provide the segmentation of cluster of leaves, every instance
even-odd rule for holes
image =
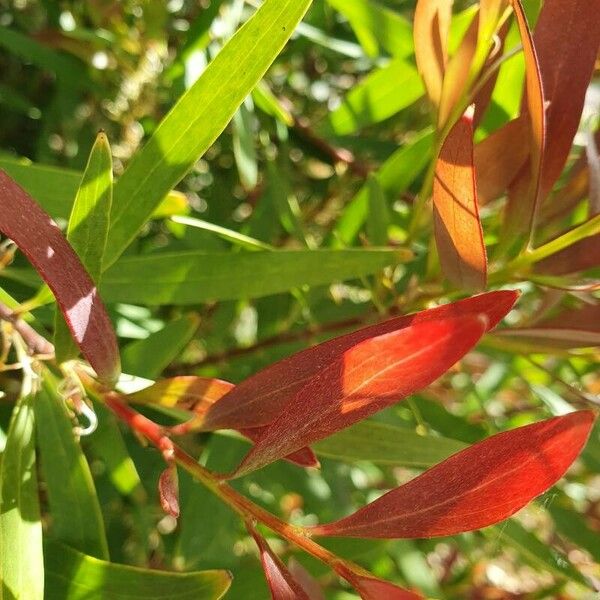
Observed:
[[[597,578],[600,550],[594,532],[600,518],[589,485],[600,471],[600,435],[595,423],[599,302],[600,167],[593,119],[581,121],[600,46],[599,0],[485,0],[453,13],[452,0],[421,0],[399,11],[373,0],[265,0],[258,6],[214,0],[195,12],[185,5],[142,10],[148,30],[135,49],[146,61],[170,62],[167,71],[135,70],[105,109],[125,130],[153,102],[130,88],[145,78],[182,93],[163,119],[143,122],[149,139],[131,155],[125,143],[109,146],[113,123],[97,136],[82,173],[0,155],[1,254],[2,385],[7,397],[0,476],[0,598],[159,597],[262,597],[265,592],[243,560],[253,539],[273,599],[342,597],[345,581],[363,598],[465,597],[465,578],[473,575],[476,538],[458,534],[498,537],[493,528],[557,484],[581,454],[569,483],[552,488],[559,500],[532,513],[555,536],[549,549],[517,519],[502,524],[502,535],[522,559],[551,577],[537,586],[538,597],[581,597]],[[34,120],[48,112],[45,127],[56,125],[56,110],[107,84],[87,66],[127,64],[127,4],[103,17],[92,4],[81,12],[45,10],[48,26],[31,36],[5,28],[0,43],[11,54],[56,75],[55,108],[36,111],[18,94],[7,97]],[[426,538],[447,537],[454,554],[437,578],[424,556],[437,550]],[[178,53],[170,58],[164,28],[170,10],[187,15],[186,35],[171,33]],[[313,65],[298,69],[294,46],[312,51]],[[353,62],[334,78],[326,65],[340,55]],[[281,560],[284,553],[297,551],[323,564]],[[572,143],[582,127],[587,148],[578,157]],[[332,90],[345,77],[355,82],[343,97]],[[324,117],[317,98],[328,86],[329,109]],[[409,481],[400,467],[427,469]],[[487,597],[485,588],[471,582],[474,597]],[[46,130],[40,141],[68,139]],[[342,544],[343,538],[363,538],[364,545]],[[74,19],[94,22],[93,35]]]

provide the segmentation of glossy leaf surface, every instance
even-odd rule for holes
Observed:
[[[292,575],[276,554],[272,551],[267,542],[254,528],[249,525],[247,526],[258,547],[263,568],[271,594],[272,600],[309,600],[308,596],[300,584]]]
[[[495,435],[458,453],[404,485],[391,491],[348,517],[332,523],[311,528],[312,534],[321,535],[384,538],[422,538],[455,534],[488,526],[507,518],[550,487],[561,478],[582,450],[590,433],[595,415],[590,411],[582,411],[558,417]]]
[[[163,120],[141,151],[137,152],[126,170],[119,179],[114,190],[114,208],[111,219],[106,266],[114,263],[131,241],[165,195],[182,178],[225,128],[242,102],[260,80],[289,38],[311,4],[311,0],[266,0],[259,9],[226,44],[191,88],[186,92]]]
[[[32,600],[42,600],[44,596],[43,572],[42,527],[38,497],[38,487],[35,454],[35,426],[33,406],[34,397],[25,397],[20,399],[14,410],[9,429],[0,467],[0,599],[25,598]]]
[[[137,600],[141,597],[148,600],[174,599],[218,600],[224,596],[231,584],[231,575],[225,570],[200,571],[187,573],[177,573],[132,567],[108,562],[78,552],[58,542],[51,541],[45,544],[45,557],[47,600],[88,600],[92,598],[101,598],[105,600]]]
[[[176,304],[183,305],[196,304],[203,301],[260,297],[290,290],[303,285],[321,285],[374,273],[406,256],[406,252],[383,249],[379,250],[357,250],[338,251],[325,250],[228,253],[207,253],[194,251],[125,258],[105,273],[101,288],[103,298],[108,302],[121,302],[145,304]]]
[[[518,297],[515,291],[498,291],[484,294],[417,313],[389,320],[328,341],[284,359],[262,370],[242,382],[207,413],[205,425],[212,428],[227,428],[233,426],[254,427],[269,425],[295,394],[327,365],[339,360],[347,350],[368,339],[387,334],[423,322],[450,317],[485,315],[488,321],[488,330],[494,328],[508,312]]]
[[[67,228],[67,240],[78,256],[91,279],[97,285],[101,278],[103,258],[106,247],[112,202],[112,183],[113,179],[111,150],[106,136],[102,131],[97,137],[89,157],[73,206]],[[77,350],[64,319],[57,313],[55,321],[54,344],[58,363],[77,357]]]
[[[438,378],[474,346],[486,330],[487,318],[482,314],[413,323],[396,331],[368,339],[347,350],[328,364],[321,363],[319,373],[308,381],[289,399],[284,410],[264,431],[235,473],[238,476],[259,468],[303,447],[328,436],[399,401]]]
[[[471,108],[454,126],[445,140],[436,163],[433,196],[435,237],[441,266],[444,273],[452,283],[461,288],[480,290],[486,288],[487,276],[487,258],[479,212],[476,185],[476,176],[473,161],[473,116]]]
[[[104,381],[112,382],[119,376],[120,364],[117,341],[110,321],[95,285],[57,226],[43,210],[13,180],[0,170],[0,197],[3,209],[0,215],[0,230],[17,244],[52,290],[73,336],[84,356]]]

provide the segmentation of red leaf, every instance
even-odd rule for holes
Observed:
[[[536,50],[543,84],[545,100],[549,103],[547,114],[546,147],[543,163],[541,189],[541,198],[545,197],[561,174],[566,162],[579,125],[587,89],[589,85],[600,46],[600,0],[545,0],[538,20],[533,38]]]
[[[281,414],[290,400],[306,383],[326,366],[337,360],[348,350],[364,340],[389,333],[413,324],[450,316],[485,314],[489,323],[488,330],[493,329],[511,308],[519,295],[515,291],[495,291],[413,314],[388,320],[333,339],[295,354],[271,365],[245,380],[208,410],[203,426],[207,429],[250,428],[268,425]]]
[[[180,513],[178,477],[176,465],[174,463],[168,465],[166,469],[160,474],[158,488],[161,505],[164,511],[175,518],[178,518]]]
[[[526,81],[527,105],[530,122],[530,132],[531,136],[530,151],[529,173],[525,175],[528,179],[527,194],[509,197],[505,222],[507,229],[506,235],[511,235],[515,233],[524,233],[531,234],[540,196],[541,175],[543,160],[545,141],[546,119],[545,114],[545,101],[538,60],[524,10],[520,0],[510,0],[515,13],[522,43],[526,66]]]
[[[322,588],[316,579],[293,557],[288,562],[288,569],[294,578],[301,586],[306,593],[310,600],[326,600]]]
[[[581,240],[541,261],[536,267],[536,271],[544,274],[561,275],[583,271],[600,266],[600,234]]]
[[[399,587],[389,582],[372,577],[361,576],[354,574],[351,576],[346,576],[346,578],[359,594],[362,600],[423,600],[423,596],[421,595]]]
[[[594,412],[580,411],[498,434],[457,453],[406,484],[393,490],[346,518],[309,529],[312,534],[317,535],[377,538],[422,538],[451,535],[485,527],[506,519],[549,488],[562,477],[584,447],[594,421]]]
[[[328,436],[398,402],[408,395],[426,386],[439,377],[474,346],[486,330],[487,318],[482,314],[435,319],[411,324],[395,331],[367,339],[347,350],[330,363],[321,365],[321,370],[304,385],[287,404],[284,411],[266,428],[232,476],[239,476],[266,465],[303,447]]]
[[[207,430],[203,425],[205,414],[211,406],[234,388],[234,384],[218,379],[193,376],[178,376],[173,378],[161,380],[144,389],[126,396],[127,402],[143,404],[158,404],[171,408],[175,407],[188,411],[194,415],[189,421],[171,428],[171,432],[175,435],[182,435],[190,432]],[[310,448],[306,447],[299,450],[286,457],[288,461],[303,467],[319,467],[319,462],[315,454]],[[240,433],[254,442],[260,436],[262,428],[240,428]]]
[[[259,549],[262,564],[270,591],[273,600],[310,600],[308,596],[300,584],[292,575],[282,562],[273,552],[263,537],[248,523],[247,528],[253,537]]]
[[[477,175],[478,202],[483,205],[499,197],[506,191],[525,163],[529,155],[529,122],[522,116],[507,123],[475,146],[474,151],[474,162]]]
[[[480,290],[486,288],[487,276],[487,256],[479,214],[473,159],[473,110],[471,107],[453,127],[445,140],[436,163],[433,196],[435,237],[442,270],[449,280],[461,288]]]
[[[105,383],[111,384],[118,378],[120,371],[120,361],[116,337],[108,315],[93,282],[58,227],[24,190],[15,183],[4,171],[0,170],[0,195],[2,206],[0,213],[0,230],[17,244],[51,289],[64,316],[73,337],[86,359]]]

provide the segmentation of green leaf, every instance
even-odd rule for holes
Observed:
[[[33,397],[25,397],[20,399],[14,410],[2,459],[0,474],[0,599],[9,600],[19,599],[40,600],[44,599],[43,582],[44,573],[42,543],[42,528],[38,500],[38,490],[35,459],[35,427],[33,406]]]
[[[431,155],[433,136],[430,130],[419,133],[416,138],[393,153],[381,166],[375,175],[386,195],[391,199],[407,189],[416,178],[428,162]],[[333,231],[333,243],[334,247],[346,246],[352,243],[367,218],[369,207],[369,193],[367,185],[363,185],[344,210]]]
[[[444,437],[422,436],[411,430],[372,421],[366,420],[323,440],[319,441],[313,446],[318,455],[346,462],[368,461],[378,464],[412,467],[429,467],[438,463],[466,447],[464,443]]]
[[[133,342],[124,348],[122,352],[122,363],[124,372],[149,379],[156,379],[162,372],[179,354],[192,338],[198,327],[199,319],[194,315],[190,314],[170,322],[164,328],[144,339]]]
[[[67,239],[79,257],[83,265],[94,282],[98,284],[101,278],[103,257],[105,253],[112,201],[112,185],[113,179],[111,150],[105,132],[100,132],[91,151],[72,209],[67,229]],[[57,361],[61,363],[77,357],[79,353],[61,312],[57,310],[55,320],[54,344]]]
[[[510,519],[499,525],[482,530],[487,537],[495,542],[503,541],[513,546],[532,566],[549,572],[557,577],[569,579],[587,586],[586,580],[583,576],[572,564],[565,555],[559,552],[549,545],[541,541],[533,534],[528,531],[514,519]]]
[[[397,57],[408,57],[414,53],[413,37],[411,24],[402,16],[372,0],[328,0],[328,3],[345,16],[354,30],[361,45],[369,56],[376,56],[381,53],[380,48]]]
[[[424,93],[424,87],[420,76],[413,65],[401,59],[395,59],[383,68],[371,73],[348,93],[340,106],[329,115],[327,124],[336,135],[346,135],[351,134],[366,126],[378,123],[394,115],[418,100]]]
[[[7,173],[36,200],[38,204],[55,219],[68,219],[82,179],[83,173],[69,169],[65,169],[36,163],[32,163],[24,159],[18,159],[1,157],[0,166]],[[152,214],[152,219],[160,219],[178,214],[187,214],[188,208],[184,194],[170,190]]]
[[[241,183],[246,190],[251,190],[255,188],[258,182],[258,168],[255,144],[255,135],[253,129],[254,114],[252,102],[248,99],[241,105],[233,117],[232,125],[233,141],[233,151]]]
[[[388,241],[388,236],[387,231],[389,223],[389,216],[387,208],[386,199],[381,185],[378,180],[374,175],[370,175],[367,182],[368,197],[369,209],[368,214],[367,229],[369,241],[373,246],[385,246]]]
[[[554,520],[557,532],[569,539],[575,544],[589,552],[596,562],[600,564],[600,547],[598,543],[598,532],[591,529],[583,516],[573,509],[564,508],[553,503],[548,505],[548,509]]]
[[[74,434],[73,427],[62,398],[56,393],[56,382],[47,373],[35,404],[38,443],[40,451],[42,472],[46,485],[52,522],[51,532],[55,537],[76,548],[98,557],[108,558],[108,549],[100,507],[89,465]]]
[[[201,76],[182,97],[162,121],[147,144],[135,156],[115,186],[114,200],[106,261],[107,267],[116,261],[135,236],[164,196],[187,172],[223,131],[244,99],[258,83],[290,37],[311,3],[311,0],[266,0],[252,18],[248,20],[220,51]]]
[[[122,259],[104,275],[100,293],[105,301],[152,305],[165,304],[189,305],[211,300],[218,300],[260,297],[287,291],[304,285],[317,286],[374,273],[406,256],[404,251],[381,249],[357,250],[338,250],[216,253],[206,253],[193,251],[127,258]]]
[[[167,598],[171,600],[217,600],[223,597],[231,583],[231,575],[226,571],[220,570],[178,573],[138,568],[108,562],[79,552],[63,544],[53,541],[45,543],[46,586],[47,590],[45,600],[90,600],[94,598],[105,600],[163,600]]]

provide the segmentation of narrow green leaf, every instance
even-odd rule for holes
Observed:
[[[591,529],[586,521],[581,514],[572,509],[564,508],[553,503],[548,505],[548,509],[554,520],[557,532],[564,536],[580,547],[589,552],[596,562],[600,564],[600,547],[598,543],[598,532]]]
[[[438,463],[466,447],[464,443],[444,437],[422,436],[411,430],[372,421],[366,420],[316,443],[313,447],[318,455],[346,462],[369,461],[377,464],[401,466],[416,468],[429,467]]]
[[[56,392],[56,383],[46,374],[42,387],[35,404],[38,443],[40,451],[42,472],[47,488],[48,499],[52,518],[52,533],[55,537],[76,548],[101,558],[108,558],[108,548],[98,499],[89,466],[73,431],[73,427],[62,398]]]
[[[1,157],[0,162],[0,167],[18,183],[55,219],[68,219],[84,173],[72,170],[30,162],[24,159],[18,159]],[[189,209],[184,195],[176,191],[169,191],[152,214],[152,219],[160,219],[179,214],[186,214]]]
[[[7,438],[0,471],[0,598],[7,600],[19,599],[36,600],[44,600],[44,573],[42,543],[42,528],[38,500],[38,490],[35,459],[35,427],[33,406],[33,396],[20,399],[14,410]]]
[[[386,199],[381,185],[378,180],[374,175],[370,175],[367,182],[369,207],[367,225],[367,232],[370,243],[375,246],[385,246],[388,241],[388,236],[387,231],[389,223],[389,216],[387,208]]]
[[[202,571],[186,573],[177,573],[139,568],[107,562],[79,552],[59,542],[49,541],[45,545],[46,587],[48,591],[44,600],[88,600],[95,598],[106,600],[165,600],[217,600],[223,597],[231,583],[231,575],[225,570]]]
[[[115,186],[106,267],[111,266],[129,244],[164,196],[186,173],[222,132],[242,102],[260,80],[286,43],[311,3],[311,0],[265,0],[261,7],[227,43],[196,82],[181,98],[160,124],[150,140],[134,158]]]
[[[395,151],[381,166],[375,175],[386,195],[391,200],[407,189],[418,176],[430,159],[433,139],[431,130],[427,130],[417,135],[415,139]],[[369,207],[368,187],[364,184],[347,206],[337,222],[333,232],[333,247],[340,247],[347,246],[351,244],[367,219]]]
[[[258,182],[258,168],[253,127],[254,116],[252,102],[247,99],[241,105],[233,117],[232,125],[233,139],[233,151],[241,183],[244,188],[248,190],[254,189]]]
[[[512,518],[499,525],[482,530],[488,539],[495,541],[502,541],[511,545],[532,565],[549,572],[555,576],[568,579],[587,586],[586,579],[572,564],[566,556],[540,540],[533,534],[525,529],[519,522]]]
[[[395,59],[386,66],[373,72],[351,90],[346,96],[340,106],[329,115],[327,125],[336,135],[346,135],[351,134],[366,126],[378,123],[396,114],[416,101],[424,94],[424,87],[420,76],[414,66],[402,59]]]
[[[106,302],[120,302],[136,304],[196,304],[204,301],[260,297],[287,291],[306,285],[317,286],[374,273],[407,257],[406,251],[379,249],[357,250],[338,250],[216,253],[190,252],[168,253],[122,259],[107,272],[103,278],[101,293]]]
[[[111,150],[105,132],[100,132],[91,151],[72,209],[67,229],[67,239],[77,254],[93,281],[98,284],[101,278],[103,258],[107,243],[112,201],[112,185],[113,179]],[[54,344],[56,357],[59,363],[75,358],[79,352],[61,313],[57,310],[55,320]]]
[[[289,111],[279,100],[273,93],[265,82],[261,81],[254,89],[252,93],[252,97],[256,105],[261,110],[277,119],[286,126],[291,127],[294,123],[294,117]]]
[[[414,48],[411,24],[399,14],[372,0],[328,0],[328,3],[345,16],[352,26],[361,45],[369,56],[377,56],[383,50],[396,57],[408,57],[414,53]]]
[[[194,315],[190,314],[170,322],[162,329],[152,334],[147,338],[130,343],[122,352],[122,363],[124,372],[149,379],[156,379],[162,372],[179,354],[192,338],[198,327],[199,319]]]

